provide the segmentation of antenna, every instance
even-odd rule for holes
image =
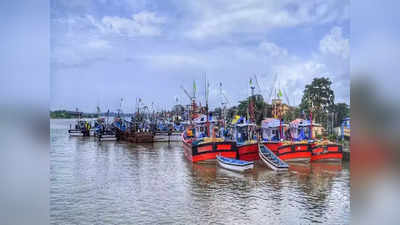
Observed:
[[[118,116],[121,112],[122,114],[122,108],[123,98],[121,98],[120,101],[120,103],[118,111]]]
[[[181,88],[189,99],[192,101],[194,98],[194,96],[191,96],[187,90],[181,85],[180,88],[181,86]]]
[[[257,76],[258,75],[254,74],[255,81],[257,88],[258,89],[260,94],[262,95],[262,91],[259,84],[257,77]]]
[[[267,103],[269,103],[271,100],[275,84],[277,80],[277,74],[275,74],[274,78],[272,84],[271,82],[270,92]]]
[[[289,98],[286,91],[284,90],[286,89],[283,89],[283,93],[287,102],[288,106],[290,106],[290,103]]]

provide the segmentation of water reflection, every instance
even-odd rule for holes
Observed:
[[[113,142],[98,142],[93,138],[76,137],[70,138],[66,135],[66,128],[52,120],[51,139],[52,143],[50,177],[51,185],[50,190],[51,224],[156,224],[165,223],[188,224],[308,224],[312,223],[345,224],[349,222],[350,212],[349,173],[348,164],[332,164],[318,163],[290,165],[290,170],[285,172],[271,171],[260,162],[255,163],[255,169],[242,174],[219,168],[215,162],[207,163],[191,163],[185,159],[180,143],[133,144]]]

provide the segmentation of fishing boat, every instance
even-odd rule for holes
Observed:
[[[126,130],[121,137],[121,140],[124,140],[133,143],[153,143],[154,141],[154,134],[149,128],[148,124],[145,122],[131,122],[135,120],[132,119],[132,120],[129,124]]]
[[[70,127],[70,129],[68,129],[68,134],[71,136],[83,136],[83,134],[81,130],[82,129],[80,129],[76,127],[74,128]]]
[[[217,155],[216,157],[219,166],[226,169],[239,172],[243,172],[247,170],[253,169],[254,165],[254,162],[247,161],[230,158],[225,157]]]
[[[90,136],[90,132],[91,126],[90,121],[82,120],[81,117],[82,113],[78,111],[78,109],[77,108],[75,113],[72,113],[78,116],[75,124],[73,127],[71,123],[69,126],[68,133],[70,136]]]
[[[306,163],[310,162],[311,158],[311,152],[309,148],[310,145],[306,142],[295,142],[285,141],[287,142],[282,142],[282,145],[278,147],[276,155],[281,159],[287,162],[297,162]]]
[[[237,151],[237,159],[249,161],[252,161],[259,160],[258,147],[258,145],[256,133],[256,125],[253,123],[242,123],[240,124],[236,124],[234,125],[233,136],[235,138]]]
[[[80,120],[74,125],[76,126],[72,127],[70,123],[70,129],[69,127],[68,132],[70,136],[90,136],[90,132],[91,126],[89,122],[88,121]]]
[[[108,124],[108,114],[106,120],[104,119],[106,118],[98,118],[95,122],[95,135],[99,141],[113,141],[117,140],[116,130],[110,125],[112,124]]]
[[[181,138],[182,132],[178,132],[172,131],[170,132],[155,132],[154,135],[154,142],[180,142],[181,140]]]
[[[217,155],[230,158],[237,158],[235,141],[229,140],[225,140],[224,137],[217,137],[220,124],[218,120],[213,120],[212,115],[208,111],[208,86],[206,78],[205,83],[206,102],[205,107],[198,107],[196,103],[196,85],[193,81],[193,94],[190,94],[182,85],[181,87],[191,101],[190,110],[188,110],[188,117],[190,120],[190,124],[182,134],[182,138],[184,154],[187,159],[193,162],[197,162],[209,160],[215,160]]]
[[[154,134],[151,129],[151,122],[148,114],[144,113],[144,112],[147,107],[148,106],[143,107],[142,111],[140,111],[141,108],[139,103],[141,103],[141,99],[139,99],[137,103],[138,107],[137,106],[137,111],[135,115],[131,117],[131,121],[124,121],[126,125],[126,129],[122,132],[121,136],[121,140],[122,140],[134,143],[153,143],[154,141]]]
[[[237,159],[250,161],[254,161],[259,159],[258,148],[258,141],[257,128],[255,122],[255,98],[254,91],[255,87],[253,84],[252,79],[250,79],[251,96],[248,98],[249,102],[247,110],[248,117],[248,121],[245,120],[245,118],[241,117],[236,121],[234,119],[232,122],[234,126],[234,132],[233,137],[235,138],[237,149]]]
[[[115,141],[117,140],[117,136],[113,133],[103,133],[105,134],[101,134],[97,136],[99,141]]]
[[[324,141],[320,142],[316,142],[312,144],[311,149],[312,154],[311,159],[311,161],[315,161],[334,162],[341,162],[343,157],[343,155],[342,146],[338,144],[329,142],[327,141]]]
[[[262,142],[265,146],[276,154],[277,152],[278,146],[279,148],[282,144],[281,139],[284,139],[280,136],[282,136],[281,128],[286,126],[278,119],[274,118],[265,118],[261,123],[261,130]]]
[[[287,170],[289,167],[289,165],[277,156],[269,149],[264,145],[260,143],[258,146],[258,153],[260,158],[267,166],[273,170]]]
[[[157,124],[156,128],[154,131],[154,142],[177,142],[181,141],[181,137],[182,133],[184,130],[183,124],[176,124],[171,122],[169,123],[161,123]]]
[[[263,144],[276,155],[281,159],[287,162],[310,162],[311,158],[311,153],[310,146],[309,142],[305,139],[293,139],[293,133],[291,140],[285,140],[284,134],[290,131],[287,127],[289,127],[280,120],[273,118],[269,118],[262,121],[262,128]],[[310,121],[302,121],[300,125],[300,130],[301,128],[304,135],[304,129],[306,129],[309,125]]]
[[[207,120],[205,115],[201,115],[195,119],[193,124],[188,127],[185,132],[182,133],[182,139],[185,157],[192,162],[196,162],[208,160],[215,160],[217,155],[230,158],[236,158],[236,147],[235,142],[230,140],[226,140],[220,137],[216,137],[217,131],[215,128],[215,121]],[[213,134],[209,135],[209,130],[211,130]]]

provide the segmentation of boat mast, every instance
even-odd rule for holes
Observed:
[[[210,129],[209,118],[207,117],[209,117],[208,113],[209,115],[208,108],[208,84],[206,74],[204,74],[205,78],[205,98],[206,106],[205,104],[206,119],[207,135],[210,136]]]
[[[248,108],[249,119],[250,123],[255,123],[255,108],[254,106],[255,102],[255,98],[254,93],[255,86],[253,85],[252,78],[250,78],[250,81],[251,95],[249,99],[249,103]],[[251,129],[249,125],[247,128],[248,134],[248,140],[251,140],[252,133],[250,129]]]
[[[313,120],[312,115],[313,106],[313,102],[311,101],[310,117],[310,129],[311,135],[309,135],[311,140],[312,138],[313,140],[313,129],[312,131],[313,127],[313,123],[312,125]]]

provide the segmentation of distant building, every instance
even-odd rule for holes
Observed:
[[[288,106],[288,105],[284,103],[283,104],[281,99],[272,99],[272,116],[276,118],[280,118],[284,116],[286,113],[290,111],[290,106]]]

